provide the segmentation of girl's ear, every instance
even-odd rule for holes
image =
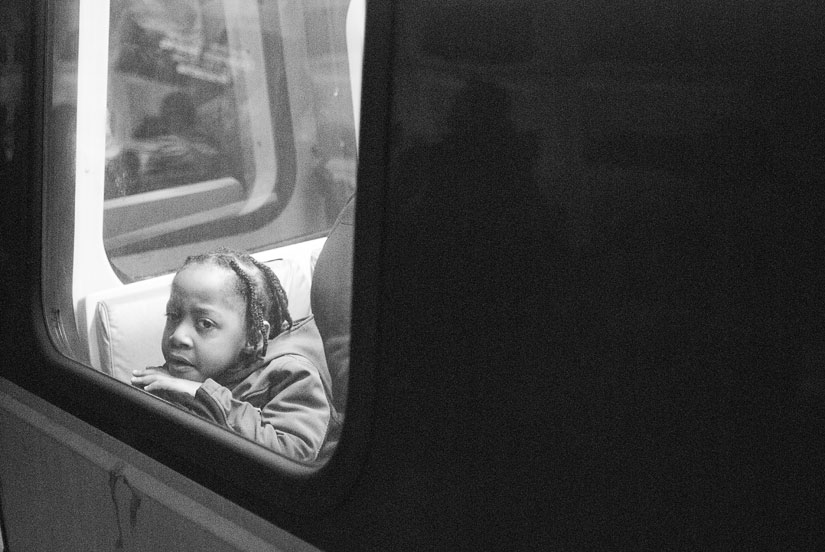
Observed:
[[[255,346],[255,349],[258,356],[262,358],[265,356],[267,349],[268,342],[268,338],[270,331],[270,326],[269,322],[263,320],[262,326],[262,330],[258,337],[258,342]]]
[[[262,327],[262,332],[257,332],[255,344],[250,341],[248,341],[244,346],[243,350],[244,354],[261,358],[266,354],[267,349],[270,326],[269,322],[263,320]]]

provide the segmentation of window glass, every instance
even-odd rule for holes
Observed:
[[[258,250],[326,232],[355,187],[355,140],[345,36],[346,1],[258,3],[254,2],[112,0],[109,23],[103,238],[107,255],[122,280],[134,280],[170,271],[186,253],[204,250],[203,238],[224,243],[228,239],[247,250]],[[303,18],[302,33],[292,30]]]
[[[53,343],[68,356],[298,460],[329,457],[343,421],[348,375],[353,219],[357,152],[353,108],[361,91],[352,92],[347,47],[348,0],[258,2],[250,0],[75,0],[50,3],[51,110],[47,113],[46,176],[44,211],[43,301]],[[192,286],[215,282],[213,301],[172,279],[188,257],[216,251],[221,247],[250,253],[254,259],[196,261]],[[190,387],[154,389],[134,374],[153,366]],[[183,339],[187,351],[170,349],[177,325],[191,322],[192,334]],[[213,267],[236,284],[217,283],[210,274]],[[289,405],[273,405],[268,399],[292,393]],[[282,382],[303,381],[301,389],[273,389]],[[298,446],[284,444],[289,428],[296,428]],[[197,340],[211,344],[196,355]],[[247,418],[242,412],[256,412],[262,419]]]

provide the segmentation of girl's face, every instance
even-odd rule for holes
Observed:
[[[246,318],[246,303],[235,287],[237,276],[230,269],[210,264],[193,264],[184,268],[175,276],[166,310],[166,323],[163,334],[162,349],[167,368],[172,376],[199,382],[219,376],[231,368],[238,366],[247,343]]]

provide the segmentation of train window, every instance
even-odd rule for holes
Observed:
[[[324,447],[333,442],[342,421],[347,384],[353,217],[357,152],[355,116],[360,92],[360,53],[347,48],[353,32],[363,34],[363,13],[359,25],[347,21],[349,0],[256,2],[243,0],[78,0],[50,2],[51,107],[46,115],[47,141],[45,150],[43,294],[51,338],[63,353],[127,384],[135,385],[135,371],[156,365],[167,376],[189,377],[173,371],[160,342],[170,339],[168,304],[175,274],[187,257],[227,248],[249,252],[255,261],[239,261],[248,273],[261,274],[257,293],[272,296],[272,319],[258,323],[258,360],[298,354],[311,365],[312,390],[299,390],[301,402],[312,396],[322,412]],[[283,451],[254,432],[243,433],[227,411],[212,419],[276,451]],[[222,373],[211,376],[228,392],[226,405],[238,398],[235,380]],[[175,395],[179,388],[159,396],[211,419],[201,409]],[[254,312],[254,283],[238,291],[247,312]],[[278,405],[266,401],[252,405],[261,416]],[[272,273],[281,287],[266,284]],[[206,390],[208,376],[195,377]],[[227,263],[223,270],[245,271]],[[313,446],[320,457],[320,441]]]
[[[108,258],[122,279],[138,279],[170,270],[169,252],[197,251],[201,246],[186,246],[207,234],[221,239],[243,233],[243,248],[258,250],[326,231],[354,189],[355,143],[344,30],[347,3],[341,1],[311,2],[298,9],[292,4],[236,2],[147,2],[139,0],[114,0],[110,4],[106,101],[106,143],[104,161],[104,202],[103,239]]]

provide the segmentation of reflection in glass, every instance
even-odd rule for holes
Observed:
[[[260,251],[278,243],[326,233],[355,189],[355,136],[345,33],[346,0],[278,4],[241,1],[222,2],[113,0],[110,15],[105,198],[103,235],[107,255],[123,280],[134,280],[175,270],[184,257],[227,244],[237,249]]]
[[[237,120],[229,67],[230,60],[224,11],[206,10],[184,3],[161,4],[120,0],[112,3],[110,42],[109,119],[106,173],[106,198],[116,197],[225,177],[243,180],[242,163],[238,149]]]

